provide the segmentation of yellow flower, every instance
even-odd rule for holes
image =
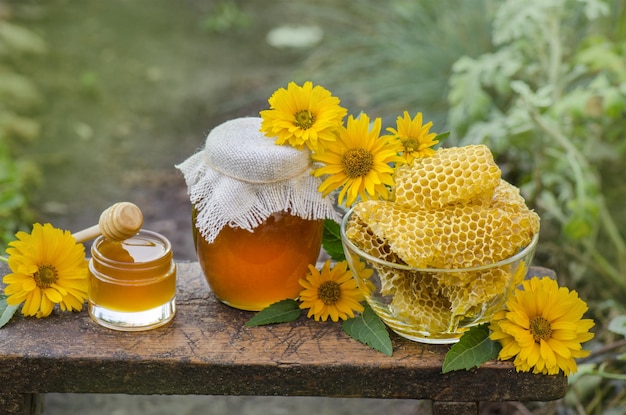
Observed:
[[[393,173],[394,169],[391,163],[403,162],[403,158],[398,155],[401,150],[398,140],[391,141],[379,135],[381,127],[381,118],[376,118],[370,131],[370,118],[362,113],[359,119],[349,116],[346,127],[340,127],[338,140],[329,144],[325,150],[312,155],[313,160],[326,165],[316,169],[312,173],[317,177],[324,175],[329,175],[319,187],[319,191],[325,196],[336,189],[341,188],[338,198],[340,205],[347,195],[347,206],[354,204],[358,196],[364,199],[377,196],[386,199],[389,194],[388,186],[393,186]]]
[[[299,281],[304,288],[300,293],[301,309],[309,308],[308,317],[314,316],[316,321],[326,321],[330,315],[332,321],[337,322],[340,318],[344,320],[354,317],[354,311],[361,312],[365,309],[360,302],[363,298],[351,273],[347,268],[347,261],[338,262],[331,270],[329,259],[324,264],[320,272],[313,265],[309,265],[310,272],[305,279]]]
[[[336,130],[342,123],[343,119],[348,111],[339,105],[340,101],[337,97],[332,96],[330,92],[321,86],[313,86],[311,82],[305,82],[302,87],[291,81],[286,89],[280,87],[269,99],[270,109],[261,111],[260,115],[262,119],[261,130],[267,137],[276,137],[276,144],[288,144],[298,149],[302,149],[306,145],[310,150],[315,151],[326,142],[333,142],[336,138]]]
[[[58,229],[49,224],[34,224],[32,233],[20,232],[16,234],[17,240],[10,242],[6,251],[9,255],[8,264],[12,272],[3,277],[3,281],[6,285],[5,294],[9,295],[6,302],[10,305],[17,305],[23,302],[22,313],[27,316],[47,317],[52,311],[57,302],[62,310],[80,310],[87,296],[88,284],[88,270],[83,244],[77,244],[70,232]]]
[[[514,294],[506,303],[506,309],[496,314],[490,326],[492,331],[490,338],[503,344],[498,359],[505,360],[515,357],[514,363],[517,371],[556,375],[561,369],[566,376],[577,371],[577,366],[574,359],[588,356],[589,352],[582,349],[582,343],[592,339],[594,335],[587,331],[595,325],[591,319],[581,319],[587,308],[586,303],[578,297],[578,293],[558,286],[557,282],[548,277],[534,278],[524,281],[521,289],[516,290]]]
[[[435,151],[432,147],[440,141],[434,140],[437,134],[428,132],[432,126],[432,122],[422,125],[422,112],[417,113],[413,120],[407,111],[404,111],[404,118],[398,117],[396,121],[397,129],[387,128],[388,132],[392,133],[392,137],[399,139],[403,147],[403,156],[408,164],[416,158],[428,157],[434,155]]]

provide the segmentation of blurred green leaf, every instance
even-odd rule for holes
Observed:
[[[596,42],[585,48],[576,55],[576,61],[589,67],[593,71],[597,71],[608,70],[619,76],[622,81],[626,81],[626,63],[623,56],[619,50],[612,43],[605,39],[600,39],[596,38]]]
[[[615,88],[609,88],[603,92],[602,96],[604,108],[605,113],[610,117],[617,118],[621,119],[626,110],[626,95],[622,93],[619,89]]]
[[[237,3],[231,0],[223,0],[218,3],[210,15],[203,20],[202,25],[203,28],[211,32],[218,33],[223,33],[234,29],[247,27],[250,23],[250,16],[239,7]]]
[[[0,28],[0,52],[9,53],[17,53],[42,54],[46,52],[46,43],[42,38],[30,30],[19,25],[3,20],[1,21]]]
[[[30,112],[35,110],[40,106],[43,101],[42,96],[32,80],[24,76],[9,72],[0,72],[0,100],[10,108],[17,112]]]
[[[9,111],[0,112],[0,134],[4,133],[5,135],[25,141],[32,141],[38,137],[40,133],[41,127],[40,123],[31,118],[20,116]]]
[[[567,203],[568,208],[571,210],[570,216],[564,225],[564,233],[570,238],[574,240],[579,240],[587,237],[592,234],[596,228],[599,213],[597,205],[591,200],[586,199],[584,200],[572,200]]]
[[[610,321],[608,326],[608,330],[614,333],[619,334],[626,337],[626,315],[620,315],[615,317]]]

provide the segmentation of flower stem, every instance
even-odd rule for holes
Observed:
[[[626,347],[626,339],[622,339],[609,344],[608,344],[590,353],[590,355],[586,358],[582,361],[589,361],[599,356],[613,351],[622,347]]]
[[[615,373],[607,372],[601,369],[599,370],[594,370],[587,373],[585,374],[600,376],[606,379],[621,380],[626,380],[626,375],[624,374],[619,374]]]
[[[0,256],[0,261],[2,261],[6,263],[8,263],[8,258],[3,256]]]

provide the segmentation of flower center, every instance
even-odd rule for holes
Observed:
[[[55,267],[51,265],[41,265],[38,270],[33,276],[38,287],[41,288],[47,288],[49,287],[58,280],[58,275],[57,271]]]
[[[348,177],[353,178],[365,176],[372,168],[374,159],[372,154],[364,149],[360,148],[351,148],[343,156],[341,162],[344,170]]]
[[[337,282],[333,281],[324,281],[318,288],[318,298],[326,305],[332,305],[338,302],[341,296],[341,287]]]
[[[542,316],[538,316],[531,320],[530,325],[530,331],[535,341],[538,342],[541,340],[545,340],[549,339],[552,333],[552,328],[551,330],[550,322]]]
[[[419,142],[413,138],[409,137],[409,138],[402,140],[402,144],[405,149],[407,152],[411,152],[416,151],[419,147]]]
[[[295,124],[299,127],[305,130],[311,128],[315,121],[315,118],[312,113],[308,110],[299,110],[295,115]]]

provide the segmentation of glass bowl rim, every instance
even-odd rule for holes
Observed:
[[[510,264],[517,261],[526,256],[534,250],[538,242],[540,232],[536,232],[527,246],[514,255],[494,263],[474,267],[462,268],[418,268],[408,265],[404,265],[391,262],[375,257],[364,252],[353,243],[346,235],[346,225],[349,218],[354,212],[355,207],[351,207],[343,216],[340,226],[340,233],[344,251],[347,247],[352,251],[364,258],[380,265],[407,271],[437,273],[454,273],[479,271],[499,267]],[[526,264],[528,268],[531,264]]]

